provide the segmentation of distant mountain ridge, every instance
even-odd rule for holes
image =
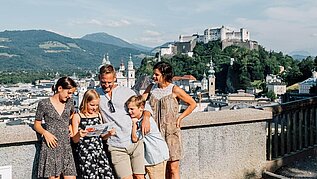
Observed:
[[[152,48],[139,45],[140,44],[132,44],[123,40],[119,38],[108,34],[103,32],[99,32],[101,33],[96,33],[88,34],[82,37],[81,39],[89,40],[95,42],[99,42],[107,44],[109,44],[117,46],[129,48],[134,49],[141,51],[149,52]]]
[[[122,60],[126,63],[132,53],[134,65],[139,65],[142,60],[136,57],[145,52],[124,46],[118,46],[82,39],[75,39],[44,30],[22,30],[20,31],[6,31],[0,32],[0,63],[1,61],[0,69],[1,71],[8,70],[42,70],[47,69],[51,70],[66,69],[97,69],[101,63],[104,55],[108,53],[112,64],[117,68]]]
[[[309,56],[311,56],[309,52],[305,51],[293,51],[288,54],[291,55],[294,59],[298,60],[302,60],[308,57]]]

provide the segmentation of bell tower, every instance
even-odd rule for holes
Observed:
[[[128,64],[127,77],[128,87],[131,88],[135,85],[135,71],[133,67],[133,63],[131,55],[131,53],[129,59]]]
[[[212,58],[210,60],[210,65],[209,63],[210,68],[208,72],[209,72],[208,81],[208,91],[209,97],[211,97],[215,95],[215,82],[216,78],[214,74],[215,74],[215,70],[214,70]]]

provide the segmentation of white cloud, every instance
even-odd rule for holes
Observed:
[[[127,26],[132,24],[127,20],[126,19],[116,20],[110,20],[102,21],[97,19],[93,19],[83,20],[79,19],[81,20],[76,20],[71,22],[70,24],[75,25],[92,25],[97,26],[112,27],[116,28],[118,27],[122,27]]]
[[[162,44],[166,42],[165,40],[160,37],[142,37],[136,40],[139,41],[137,42],[151,46],[157,46],[158,44]]]
[[[96,19],[92,19],[87,22],[89,24],[101,26],[104,24],[102,22]]]
[[[147,36],[161,36],[161,33],[156,31],[149,30],[145,30],[144,35]]]
[[[260,45],[262,45],[266,48],[271,49],[277,51],[282,51],[286,53],[290,52],[296,49],[309,49],[315,46],[316,42],[315,43],[316,39],[312,39],[311,36],[317,29],[314,30],[310,28],[307,28],[305,24],[288,22],[289,21],[279,21],[275,19],[267,19],[261,20],[245,19],[241,18],[237,19],[237,23],[247,28],[250,32],[251,39],[258,41]],[[311,53],[316,53],[315,51]]]
[[[304,7],[300,8],[292,7],[271,7],[273,8],[268,8],[265,12],[268,18],[285,21],[289,21],[305,23],[309,23],[314,22],[311,20],[316,20],[317,16],[317,7]]]
[[[128,20],[124,19],[120,19],[122,20],[111,20],[105,23],[104,25],[108,27],[122,27],[127,26],[131,24]]]
[[[94,19],[85,19],[87,20],[83,19],[75,19],[77,20],[72,20],[68,23],[73,26],[76,25],[102,25],[102,22],[98,21],[100,20]]]

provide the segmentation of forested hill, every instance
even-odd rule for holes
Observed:
[[[104,54],[108,52],[111,61],[114,66],[118,66],[121,61],[127,62],[129,54],[138,55],[144,53],[139,50],[102,43],[90,41],[82,39],[75,39],[67,37],[51,32],[43,30],[26,30],[24,31],[8,31],[0,32],[0,71],[31,70],[62,70],[85,69],[96,69],[101,64]],[[141,59],[133,58],[133,60],[136,65],[140,63]]]
[[[281,52],[268,51],[260,45],[258,50],[250,50],[245,48],[234,46],[230,46],[221,51],[221,44],[218,40],[207,44],[198,43],[194,49],[194,54],[192,58],[185,55],[177,55],[170,58],[160,58],[164,61],[171,63],[174,69],[175,75],[186,75],[190,74],[194,76],[200,81],[203,77],[204,72],[208,77],[209,65],[211,59],[213,60],[216,79],[216,89],[225,92],[236,92],[237,89],[245,89],[252,86],[257,88],[264,89],[266,75],[271,74],[280,76],[287,85],[291,85],[295,83],[300,82],[312,76],[312,70],[315,70],[317,66],[317,57],[307,57],[301,61],[293,59],[290,55],[285,55]],[[151,74],[153,64],[157,62],[151,58],[145,58],[142,62],[137,74]],[[234,62],[230,66],[230,59],[234,57]]]

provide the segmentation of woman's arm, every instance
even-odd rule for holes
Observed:
[[[153,113],[150,108],[151,108],[147,102],[145,106],[146,108],[143,114],[144,116],[142,122],[141,128],[142,134],[143,136],[148,133],[150,132],[150,121],[151,113]],[[143,100],[147,100],[147,99],[149,96],[150,91],[152,88],[153,84],[150,84],[146,89],[144,93],[142,95]]]
[[[153,84],[150,84],[146,89],[142,95],[143,100],[145,100],[146,101],[152,88]]]
[[[177,121],[177,127],[180,127],[181,120],[185,117],[187,116],[195,109],[197,105],[194,99],[190,96],[182,89],[176,85],[175,85],[173,89],[173,93],[175,96],[183,101],[188,104],[188,106],[184,112],[180,115],[178,116]]]
[[[48,146],[48,147],[53,148],[57,147],[57,138],[52,134],[48,131],[43,128],[42,125],[42,121],[40,120],[35,120],[34,123],[34,128],[36,132],[37,132],[44,137],[46,142]]]

